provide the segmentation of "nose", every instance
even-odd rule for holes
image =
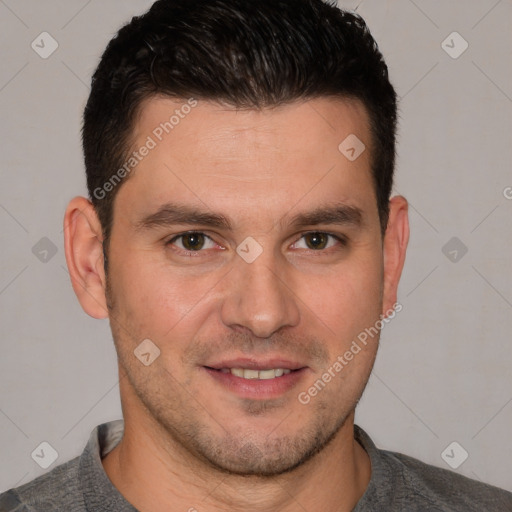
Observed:
[[[224,292],[224,298],[221,310],[221,318],[224,325],[233,329],[250,330],[254,337],[267,338],[284,327],[292,327],[298,325],[300,318],[300,310],[298,306],[298,298],[294,294],[291,280],[285,270],[277,265],[271,258],[261,255],[257,260],[251,263],[247,263],[240,258],[235,264],[236,268],[227,276]]]

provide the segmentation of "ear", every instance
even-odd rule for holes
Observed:
[[[397,291],[400,278],[405,260],[407,246],[409,238],[408,204],[406,199],[401,196],[394,196],[389,203],[389,219],[383,242],[384,264],[383,315],[393,309],[397,301]]]
[[[64,221],[64,235],[66,260],[73,288],[84,311],[92,317],[98,319],[108,317],[108,312],[105,293],[106,283],[103,263],[104,259],[102,243],[103,239],[101,225],[92,203],[84,197],[76,197],[70,201],[66,210]]]

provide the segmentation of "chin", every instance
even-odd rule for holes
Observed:
[[[196,433],[192,439],[189,447],[198,457],[211,467],[221,472],[234,475],[262,477],[273,477],[291,472],[302,466],[317,455],[331,443],[347,419],[347,415],[330,427],[319,423],[301,431],[277,437],[269,437],[273,431],[269,430],[257,434],[253,431],[241,434],[239,429],[236,437],[226,436],[221,439],[214,439],[211,433]]]

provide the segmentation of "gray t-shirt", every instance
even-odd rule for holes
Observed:
[[[370,456],[372,469],[371,479],[365,493],[352,512],[478,512],[512,512],[512,493],[467,478],[452,472],[429,465],[402,454],[377,449],[367,434],[359,427],[355,425],[355,437]],[[48,473],[24,485],[0,495],[0,512],[138,512],[124,498],[112,484],[104,471],[101,460],[122,438],[124,422],[120,420],[98,426],[92,433],[89,441],[81,456],[57,467]]]

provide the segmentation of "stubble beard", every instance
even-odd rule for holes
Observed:
[[[343,427],[355,408],[363,392],[373,365],[373,360],[359,394],[350,400],[334,404],[327,391],[305,407],[313,408],[308,425],[302,426],[292,434],[279,436],[272,433],[279,428],[279,423],[268,433],[249,431],[230,434],[228,420],[214,421],[203,406],[186,392],[183,383],[178,383],[166,368],[160,369],[158,377],[153,373],[144,375],[145,368],[136,361],[131,350],[125,348],[131,346],[131,341],[118,321],[111,321],[111,329],[118,356],[120,368],[126,377],[132,404],[137,401],[136,407],[144,413],[155,426],[156,437],[161,439],[162,447],[169,452],[178,451],[191,463],[226,474],[267,478],[289,473],[305,464],[327,448]],[[263,401],[246,399],[241,401],[240,412],[250,418],[256,418],[282,406],[280,399]],[[113,296],[111,283],[107,275],[107,299],[111,316],[116,316],[117,305]],[[227,426],[221,435],[214,435],[208,425],[208,420]],[[164,391],[157,386],[156,382],[164,383],[166,387]],[[294,421],[291,417],[285,417],[281,422]]]
[[[221,434],[214,434],[207,425],[208,421],[214,421],[202,407],[184,409],[180,400],[158,399],[151,390],[138,383],[134,385],[134,375],[127,374],[131,386],[141,404],[157,425],[159,430],[164,436],[167,451],[171,453],[177,450],[188,459],[221,473],[240,476],[273,477],[291,472],[309,461],[328,447],[345,424],[355,407],[351,407],[332,418],[332,405],[319,400],[305,407],[315,407],[310,424],[291,434],[285,435],[272,435],[272,431],[265,433],[251,431],[239,432],[234,435],[229,433],[228,425],[224,422]],[[277,406],[271,401],[244,400],[240,412],[250,419],[266,414]],[[276,421],[275,431],[279,429],[279,421]],[[286,422],[289,417],[281,421]]]

